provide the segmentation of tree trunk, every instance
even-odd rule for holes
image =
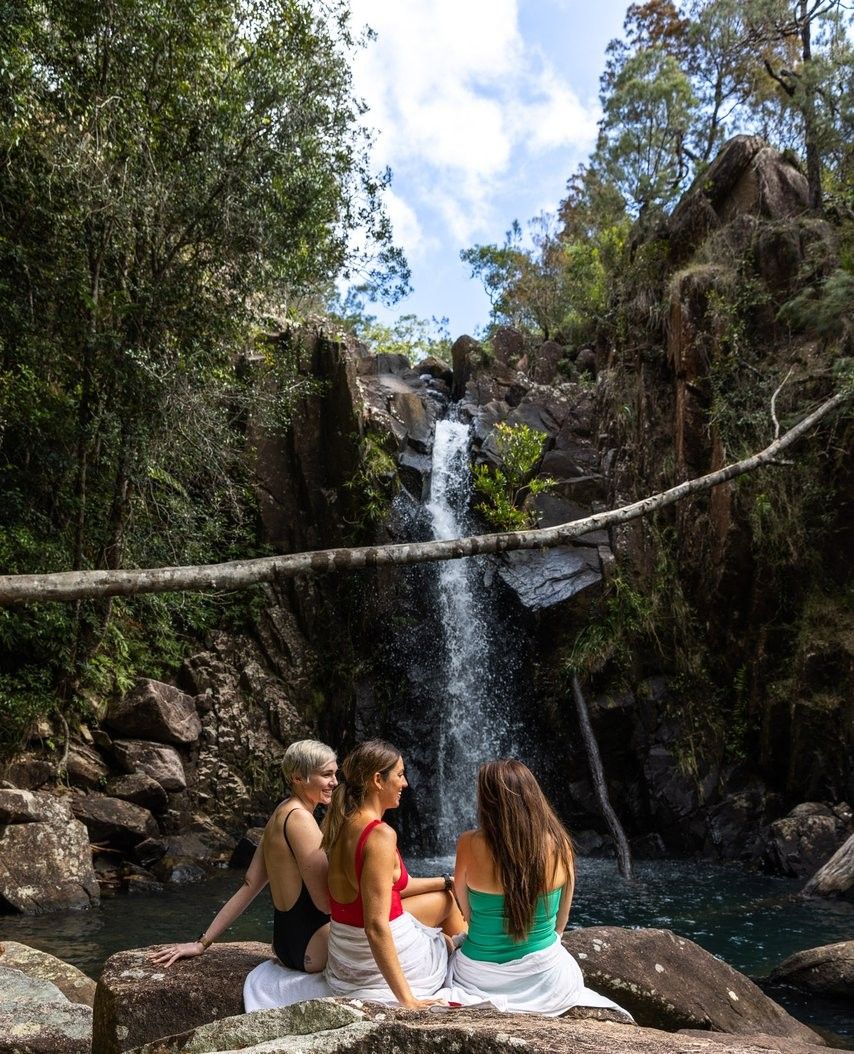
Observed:
[[[807,896],[817,895],[822,896],[827,896],[844,893],[854,886],[854,835],[851,835],[847,840],[836,852],[813,876],[808,882],[802,891],[802,895]]]
[[[811,18],[807,10],[807,0],[801,0],[800,4],[803,71],[802,79],[804,95],[803,108],[806,161],[810,206],[815,212],[821,212],[823,205],[820,150],[818,144],[815,87],[812,82],[811,61]]]
[[[589,713],[577,673],[572,673],[572,688],[581,734],[588,760],[594,790],[599,807],[611,833],[616,847],[618,868],[623,877],[630,880],[632,876],[632,865],[630,849],[622,826],[610,802],[605,776],[597,741],[590,722]]]
[[[77,571],[28,575],[0,576],[0,604],[40,601],[74,601],[82,598],[182,591],[219,591],[240,589],[263,582],[305,574],[347,571],[393,565],[404,565],[519,550],[542,549],[560,546],[586,533],[628,522],[774,462],[777,456],[852,395],[845,390],[830,399],[759,453],[709,474],[620,508],[550,528],[476,536],[458,539],[324,550],[215,564],[150,569]]]

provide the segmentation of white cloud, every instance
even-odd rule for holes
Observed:
[[[379,36],[358,57],[354,71],[356,88],[371,108],[366,120],[378,130],[376,159],[394,170],[396,196],[388,200],[398,238],[417,249],[431,217],[440,216],[445,232],[459,245],[467,244],[492,221],[491,202],[497,192],[531,157],[569,148],[586,151],[595,137],[596,112],[581,103],[568,81],[520,37],[518,0],[351,0],[354,25],[369,24]]]

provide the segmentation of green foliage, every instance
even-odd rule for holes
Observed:
[[[511,425],[500,421],[490,435],[491,445],[501,462],[500,467],[492,468],[486,464],[473,465],[472,469],[475,491],[483,498],[476,506],[490,525],[502,531],[523,530],[534,525],[533,512],[521,506],[524,498],[545,492],[554,485],[554,480],[547,478],[531,478],[542,456],[545,435],[523,424]]]
[[[844,348],[851,349],[854,338],[854,322],[852,318],[852,304],[854,300],[854,272],[838,267],[823,280],[804,287],[780,309],[778,317],[797,330],[812,334],[826,340],[834,341]]]
[[[670,202],[684,185],[691,170],[685,152],[685,138],[692,123],[697,102],[693,94],[689,79],[675,58],[659,46],[651,46],[625,58],[602,99],[603,114],[596,154],[598,164],[606,176],[620,191],[634,212]]]
[[[346,485],[356,512],[355,518],[351,523],[356,529],[356,538],[369,534],[387,518],[391,501],[397,492],[399,483],[395,459],[385,447],[385,439],[381,434],[367,430],[359,439],[359,461],[356,473]]]
[[[307,292],[332,284],[355,267],[391,296],[405,288],[407,273],[379,199],[389,176],[372,171],[360,101],[353,95],[350,68],[356,41],[342,0],[316,5],[308,0],[233,0],[44,4],[26,0],[6,7],[0,25],[0,493],[0,572],[16,572],[213,562],[257,553],[257,512],[247,448],[247,426],[283,431],[301,397],[318,390],[302,368],[299,343],[258,336]],[[24,714],[123,689],[137,672],[173,669],[187,640],[223,618],[242,617],[227,600],[177,597],[4,611],[0,617],[0,668],[6,709]]]
[[[400,315],[391,325],[382,323],[372,315],[357,314],[341,320],[345,328],[351,332],[375,354],[393,354],[404,355],[412,365],[429,356],[435,356],[448,364],[451,359],[451,342],[447,318],[422,319],[413,314]]]

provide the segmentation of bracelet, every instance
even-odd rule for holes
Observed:
[[[445,873],[442,877],[444,881],[444,892],[450,892],[453,886],[453,878],[449,873]]]
[[[210,938],[206,938],[203,932],[197,940],[196,943],[200,943],[206,951],[212,944],[213,940]]]

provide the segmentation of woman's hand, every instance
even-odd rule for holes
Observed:
[[[149,954],[149,959],[153,964],[168,967],[180,959],[196,957],[204,953],[206,947],[199,941],[170,945]]]
[[[428,1009],[433,1006],[441,1005],[448,1006],[447,1001],[443,1000],[427,998],[428,999],[419,999],[413,998],[400,1004],[407,1009]]]

